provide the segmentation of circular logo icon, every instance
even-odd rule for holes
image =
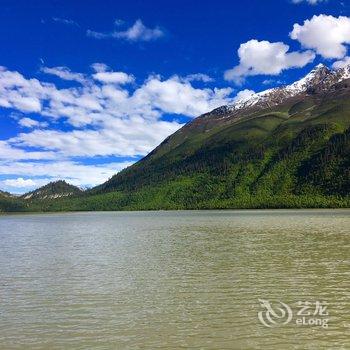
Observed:
[[[267,300],[259,299],[259,301],[264,310],[258,312],[258,319],[263,325],[267,327],[271,327],[288,324],[292,320],[293,314],[291,308],[286,304],[282,302],[278,301],[278,305],[272,306],[271,302]]]

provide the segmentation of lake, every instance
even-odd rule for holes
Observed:
[[[106,212],[54,214],[10,215],[0,216],[0,349],[262,349],[350,349],[350,210],[250,210],[241,211]]]

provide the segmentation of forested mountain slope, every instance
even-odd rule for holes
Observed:
[[[310,73],[311,78],[302,89],[293,94],[286,94],[290,87],[268,91],[271,95],[266,99],[253,96],[253,104],[249,100],[239,106],[226,106],[195,119],[167,139],[144,159],[118,174],[104,184],[94,189],[93,193],[119,192],[123,200],[118,205],[134,208],[261,207],[320,206],[337,206],[347,202],[350,191],[349,177],[350,147],[350,84],[346,70],[342,77],[331,80],[329,75],[334,73],[322,65]]]

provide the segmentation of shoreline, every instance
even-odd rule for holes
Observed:
[[[266,212],[264,213],[280,211],[281,212],[298,212],[302,211],[306,212],[311,211],[350,211],[350,207],[346,207],[314,208],[308,208],[243,208],[203,209],[166,209],[132,210],[88,210],[66,211],[29,211],[7,212],[0,212],[0,216],[34,215],[53,214],[68,214],[109,213],[167,213],[182,212],[186,213],[195,212],[233,212],[238,213],[247,212]]]

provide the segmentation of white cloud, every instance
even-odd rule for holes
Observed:
[[[133,25],[124,31],[115,31],[107,33],[100,32],[89,30],[87,31],[87,35],[94,38],[99,39],[111,38],[118,39],[122,39],[133,42],[140,41],[150,41],[158,39],[164,36],[166,34],[159,27],[149,28],[144,25],[140,19],[137,19]]]
[[[42,151],[26,151],[20,148],[16,148],[9,144],[8,141],[0,141],[0,160],[34,160],[53,159],[57,158],[57,156],[54,152]]]
[[[91,76],[96,80],[106,84],[122,84],[134,82],[135,79],[134,76],[123,72],[116,72],[111,70],[110,67],[103,63],[95,63],[91,65],[91,67],[96,73]]]
[[[101,78],[101,84],[95,84],[91,78],[81,87],[73,87],[59,90],[54,84],[45,83],[35,79],[27,79],[17,72],[1,69],[0,74],[0,106],[19,110],[25,113],[38,112],[43,117],[55,120],[64,118],[68,123],[75,127],[83,127],[89,125],[107,127],[105,122],[115,119],[127,120],[137,116],[144,119],[157,121],[164,113],[181,114],[191,117],[197,116],[221,105],[230,103],[231,88],[216,89],[204,88],[206,89],[194,88],[188,81],[176,76],[163,80],[158,76],[151,76],[140,86],[126,89],[103,82],[107,76]],[[100,65],[96,69],[102,69],[106,67]],[[115,76],[109,82],[116,81]]]
[[[90,76],[86,76],[81,85],[60,89],[54,84],[26,78],[18,72],[10,71],[5,68],[0,69],[0,104],[5,108],[10,108],[25,113],[32,113],[34,108],[22,108],[27,100],[35,100],[41,108],[37,110],[36,117],[23,116],[18,120],[21,126],[34,129],[25,131],[7,140],[0,141],[0,175],[15,177],[31,178],[35,182],[37,177],[51,179],[62,178],[77,185],[91,186],[101,183],[131,162],[126,162],[98,165],[85,165],[77,160],[71,161],[71,157],[84,157],[114,156],[135,159],[148,153],[168,136],[180,128],[182,124],[169,118],[163,118],[167,114],[194,117],[225,104],[232,103],[231,88],[217,89],[193,87],[188,79],[176,76],[165,79],[155,75],[151,76],[138,86],[134,84],[126,86],[102,79],[96,82],[96,73],[112,73],[106,65],[99,63],[92,66],[95,72]],[[70,131],[57,130],[57,121],[64,122],[69,126]],[[46,125],[42,123],[50,124],[44,129],[37,129]],[[67,69],[68,74],[77,74]]]
[[[109,33],[105,33],[94,31],[89,29],[86,31],[86,35],[89,37],[91,37],[97,39],[104,39],[113,37],[113,33],[115,32]]]
[[[312,51],[296,52],[288,52],[289,46],[281,42],[272,43],[268,41],[259,41],[254,39],[242,44],[238,50],[238,54],[240,61],[239,65],[225,72],[224,78],[229,81],[233,81],[239,84],[243,82],[245,77],[255,75],[279,75],[284,69],[302,67],[314,60],[315,55]]]
[[[55,181],[60,179],[58,178],[45,178],[47,177],[41,178],[35,178],[37,177],[29,178],[25,179],[25,178],[20,177],[18,178],[13,178],[7,179],[0,181],[0,187],[4,190],[11,193],[20,195],[21,194],[31,191],[37,188],[45,185],[52,181]]]
[[[291,38],[297,40],[306,48],[314,49],[319,54],[326,58],[343,58],[347,52],[346,44],[350,44],[350,18],[348,17],[340,16],[337,18],[330,15],[329,16],[322,14],[317,16],[313,16],[310,20],[305,20],[303,24],[304,25],[294,24],[293,29],[290,35]]]
[[[332,67],[335,69],[344,68],[342,67],[350,66],[350,57],[348,56],[345,57],[341,60],[337,61],[333,63]]]
[[[64,18],[54,17],[51,19],[55,22],[61,23],[67,25],[79,27],[79,24],[73,20]]]
[[[107,121],[106,127],[99,130],[77,130],[66,132],[55,130],[35,130],[29,133],[21,133],[16,137],[9,140],[10,144],[23,147],[26,146],[40,148],[51,151],[55,151],[58,156],[67,157],[82,157],[105,156],[111,155],[118,156],[128,156],[132,157],[147,154],[167,136],[180,128],[182,125],[176,122],[156,121],[147,121],[141,118],[134,118],[130,120],[111,119]]]
[[[91,66],[92,69],[96,72],[104,72],[109,70],[110,69],[106,64],[102,63],[93,63]]]
[[[159,76],[153,76],[148,79],[142,87],[135,91],[133,98],[133,101],[151,101],[154,107],[161,110],[166,113],[172,113],[185,115],[195,117],[222,105],[226,104],[232,99],[228,98],[233,91],[231,88],[215,89],[208,89],[210,88],[198,89],[194,88],[189,82],[183,82],[181,78],[177,76],[173,76],[172,78],[162,81]]]
[[[291,1],[295,4],[298,4],[304,2],[305,2],[311,5],[315,5],[319,3],[327,1],[328,0],[293,0]]]
[[[248,99],[250,97],[255,94],[255,91],[247,89],[245,89],[243,90],[238,92],[235,98],[235,101],[244,100]]]
[[[23,112],[40,112],[41,108],[41,106],[40,101],[36,98],[29,97],[25,96],[21,96],[21,98],[19,99],[13,99],[13,106]]]
[[[185,81],[189,82],[194,81],[200,81],[205,83],[212,82],[215,80],[206,74],[200,73],[196,73],[194,74],[190,74],[185,77],[184,80]]]
[[[6,162],[0,161],[0,175],[4,175],[6,176],[13,175],[29,177],[35,182],[37,182],[42,179],[37,179],[34,177],[46,177],[45,183],[59,179],[65,180],[70,183],[79,186],[94,186],[102,183],[112,177],[115,173],[132,164],[132,162],[126,162],[92,165],[85,165],[77,162],[67,161],[43,162]],[[44,185],[40,181],[39,186]]]
[[[44,73],[54,75],[64,80],[72,81],[76,81],[82,83],[86,82],[86,80],[84,76],[84,74],[71,72],[70,68],[64,67],[59,66],[57,67],[51,67],[53,68],[46,67],[42,67],[40,70]]]
[[[2,181],[2,183],[6,186],[18,188],[32,187],[36,185],[36,183],[31,179],[23,179],[21,176],[20,178],[14,179],[7,179]]]
[[[164,32],[158,27],[153,28],[155,29],[148,28],[144,25],[140,19],[138,19],[134,24],[134,25],[123,32],[117,32],[115,33],[115,37],[119,38],[123,38],[132,41],[148,41],[157,39],[163,36],[164,36]]]
[[[123,84],[133,82],[134,80],[133,76],[127,74],[123,72],[99,72],[92,75],[94,79],[104,83],[108,83]]]
[[[16,109],[25,113],[40,112],[42,108],[40,99],[38,96],[42,90],[43,87],[39,81],[35,79],[25,79],[20,73],[8,71],[5,67],[0,67],[0,107],[11,108]]]
[[[48,123],[46,122],[40,122],[36,120],[26,117],[25,118],[21,118],[18,123],[19,123],[20,126],[28,128],[39,127],[47,127],[48,125]]]

